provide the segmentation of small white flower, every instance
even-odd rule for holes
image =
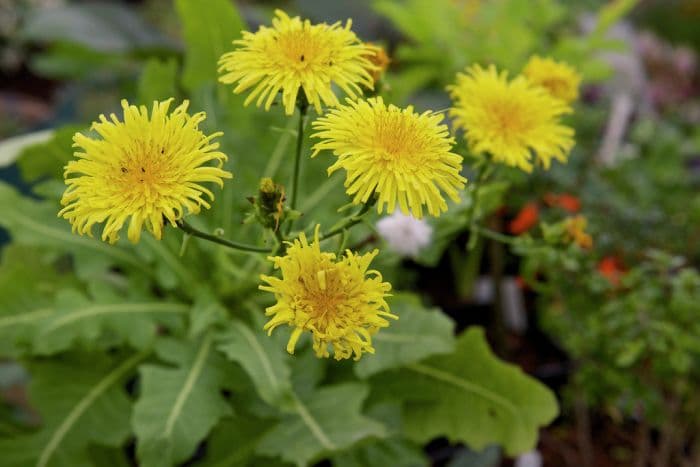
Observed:
[[[432,228],[424,219],[418,220],[411,216],[402,214],[398,209],[392,215],[384,217],[377,222],[377,229],[381,237],[387,242],[389,249],[403,256],[414,257],[418,254],[421,249],[430,243],[432,235]]]

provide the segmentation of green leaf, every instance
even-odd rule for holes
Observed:
[[[334,458],[332,463],[336,467],[382,467],[386,466],[399,467],[420,467],[430,465],[428,460],[419,446],[405,439],[395,438],[380,440],[364,445],[359,446]]]
[[[228,467],[248,465],[254,454],[256,444],[271,426],[271,421],[256,418],[247,413],[222,420],[213,431],[207,442],[207,453],[202,467]]]
[[[539,428],[549,423],[556,417],[558,410],[556,399],[551,391],[539,382],[524,374],[518,367],[501,361],[495,357],[489,348],[481,328],[473,327],[458,338],[454,353],[407,365],[405,369],[380,374],[371,381],[377,393],[404,400],[403,424],[405,433],[415,441],[426,442],[436,437],[445,436],[451,441],[465,443],[474,449],[481,450],[489,444],[501,444],[509,455],[525,452],[535,446]]]
[[[214,351],[212,334],[207,334],[201,340],[186,342],[170,339],[163,339],[156,346],[156,351],[160,358],[175,366],[145,365],[140,368],[141,382],[140,396],[134,407],[132,423],[137,439],[137,455],[142,466],[170,466],[182,462],[191,456],[197,446],[221,418],[231,413],[231,408],[221,392],[225,380],[226,364]]]
[[[2,455],[2,465],[8,467],[24,467],[31,465],[38,467],[88,467],[93,465],[87,449],[91,443],[119,448],[129,436],[129,415],[132,407],[122,385],[146,354],[140,353],[127,358],[116,364],[105,359],[69,358],[58,361],[46,361],[31,365],[30,399],[40,413],[43,424],[41,430],[30,436],[0,441],[0,451]]]
[[[106,341],[112,344],[120,344],[126,342],[136,349],[146,348],[152,341],[156,335],[159,325],[165,325],[170,328],[181,327],[182,317],[190,310],[190,306],[180,303],[149,300],[126,300],[122,297],[111,297],[104,301],[92,301],[76,291],[64,290],[58,296],[52,312],[39,320],[36,326],[33,349],[36,354],[53,354],[66,350],[80,340],[87,345],[94,345]]]
[[[139,80],[138,87],[138,94],[140,102],[144,104],[149,104],[154,101],[161,101],[172,97],[176,97],[177,93],[176,88],[177,63],[175,59],[171,59],[162,61],[152,57],[146,64]]]
[[[320,459],[323,454],[329,454],[346,448],[360,440],[372,436],[381,437],[385,436],[385,429],[381,424],[366,417],[361,414],[361,406],[368,394],[368,386],[358,383],[347,383],[321,388],[307,397],[295,397],[292,412],[282,417],[278,424],[265,435],[258,445],[257,452],[262,455],[274,455],[298,465],[308,465],[311,461]]]
[[[217,69],[218,60],[223,53],[232,48],[232,41],[239,38],[245,26],[233,3],[228,0],[208,0],[204,6],[200,0],[176,0],[175,4],[178,15],[182,23],[186,49],[184,67],[182,80],[184,87],[191,91],[206,83],[216,82],[218,74]]]
[[[55,201],[40,202],[23,197],[15,189],[0,181],[0,204],[2,211],[0,218],[0,225],[9,231],[15,243],[25,245],[49,247],[62,252],[70,252],[81,256],[81,261],[76,261],[77,273],[87,279],[93,279],[99,271],[105,272],[112,265],[119,265],[149,275],[153,274],[144,262],[134,253],[133,249],[119,245],[110,245],[93,238],[79,236],[71,233],[70,225],[67,220],[56,218],[60,207]]]
[[[399,367],[409,363],[416,362],[432,355],[452,352],[454,348],[454,324],[451,319],[437,309],[425,309],[416,296],[406,294],[392,298],[390,302],[391,312],[399,316],[398,321],[392,321],[389,327],[379,331],[372,339],[375,350],[374,355],[367,355],[355,365],[355,372],[359,377],[364,378],[384,370]]]
[[[290,357],[276,339],[269,337],[263,332],[261,326],[258,330],[254,330],[240,320],[232,320],[226,332],[220,339],[218,349],[230,359],[239,363],[250,377],[261,399],[273,406],[282,406],[290,404],[291,390],[290,372],[287,362]]]
[[[57,270],[49,257],[39,250],[11,243],[2,250],[2,261],[0,265],[0,356],[15,357],[21,354],[30,347],[34,329],[37,323],[54,312],[53,306],[54,296],[62,287],[76,285],[74,276]]]

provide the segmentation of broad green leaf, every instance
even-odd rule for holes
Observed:
[[[369,437],[383,437],[386,431],[381,424],[362,415],[361,406],[368,394],[368,386],[358,383],[348,383],[323,387],[307,397],[295,397],[292,412],[283,416],[279,423],[266,434],[258,445],[257,452],[262,455],[278,456],[287,461],[302,465],[306,465],[328,454],[345,449],[362,439]]]
[[[93,465],[87,449],[92,443],[119,448],[125,442],[129,434],[129,418],[131,404],[123,387],[124,380],[134,372],[138,364],[147,355],[136,354],[115,364],[104,359],[72,358],[36,363],[31,366],[30,400],[42,417],[42,428],[37,432],[29,436],[0,441],[1,463],[7,467],[88,467]]]
[[[377,440],[365,445],[364,444],[334,457],[333,464],[336,467],[383,467],[387,466],[398,467],[426,467],[430,465],[428,460],[420,447],[406,439],[396,438],[392,438],[384,440]]]
[[[216,426],[207,442],[207,452],[204,462],[200,464],[204,467],[231,467],[251,465],[255,465],[252,461],[256,445],[261,438],[272,425],[271,421],[256,418],[245,412],[223,420]]]
[[[425,309],[417,297],[410,295],[400,295],[391,299],[390,303],[391,311],[400,318],[391,322],[389,327],[379,331],[372,339],[375,350],[374,355],[366,355],[355,366],[355,372],[359,377],[364,378],[384,370],[399,367],[409,363],[416,362],[432,355],[452,352],[454,348],[454,324],[451,319],[437,309]]]
[[[138,95],[141,104],[148,105],[154,101],[160,101],[177,96],[176,86],[177,64],[176,59],[171,59],[164,61],[152,57],[146,64],[139,80],[138,85]]]
[[[382,373],[372,380],[377,393],[404,400],[403,424],[405,433],[412,439],[419,442],[425,442],[443,435],[453,442],[462,442],[479,451],[489,444],[501,444],[509,455],[525,452],[535,446],[539,428],[548,424],[556,417],[558,410],[556,398],[548,388],[525,374],[516,366],[501,361],[490,351],[481,328],[473,327],[458,338],[456,349],[452,354],[434,357],[419,363],[413,363],[398,371]]]
[[[185,461],[221,418],[231,413],[231,407],[221,393],[225,378],[226,363],[214,350],[214,340],[211,334],[207,334],[201,340],[184,342],[173,339],[163,339],[156,346],[157,355],[172,366],[148,364],[140,368],[141,381],[140,396],[134,407],[132,423],[137,439],[137,455],[142,466],[170,466]]]
[[[273,406],[289,405],[291,393],[290,371],[287,362],[290,357],[286,353],[283,346],[279,345],[278,341],[268,336],[262,331],[262,327],[256,330],[251,329],[248,325],[239,320],[233,320],[225,332],[221,337],[218,349],[230,359],[239,363],[249,375],[261,399]]]
[[[182,80],[185,87],[191,91],[206,83],[217,82],[217,66],[218,60],[223,53],[232,48],[232,41],[240,37],[241,33],[245,26],[234,4],[228,0],[208,0],[205,5],[199,0],[176,0],[175,4],[178,15],[182,23],[185,42],[185,60]]]
[[[36,249],[14,244],[4,247],[0,264],[0,356],[16,356],[29,349],[36,324],[51,315],[54,311],[53,305],[55,293],[63,287],[75,285],[75,277],[68,273],[57,270],[54,259]]]
[[[62,180],[64,167],[68,161],[73,158],[72,138],[76,132],[83,129],[83,126],[73,125],[69,125],[56,130],[48,141],[41,142],[27,147],[22,151],[17,163],[21,173],[22,177],[25,181],[35,181],[43,177],[49,177]]]
[[[148,275],[152,274],[145,262],[134,253],[133,249],[119,245],[110,245],[97,239],[72,234],[70,225],[67,220],[56,218],[60,207],[56,202],[41,202],[29,199],[20,195],[15,189],[4,183],[0,183],[0,204],[2,211],[0,218],[0,226],[8,230],[14,242],[24,245],[39,246],[55,249],[61,252],[70,252],[80,256],[81,261],[76,261],[76,268],[80,276],[93,280],[97,273],[106,271],[110,265],[119,265]]]
[[[190,310],[190,306],[180,303],[151,300],[127,300],[122,297],[111,297],[105,301],[94,301],[75,291],[65,289],[58,296],[52,312],[38,321],[35,330],[33,350],[38,354],[53,354],[68,349],[78,341],[88,345],[98,345],[103,341],[115,344],[127,343],[136,349],[142,349],[148,346],[156,336],[159,324],[172,328],[181,326],[184,315]]]

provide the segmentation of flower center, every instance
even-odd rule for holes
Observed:
[[[397,112],[395,113],[387,113],[376,120],[374,136],[375,151],[382,162],[385,162],[387,166],[392,166],[397,163],[408,164],[418,163],[415,159],[416,150],[422,146],[422,142],[415,139],[416,130],[414,121],[403,118],[401,114]]]
[[[116,177],[124,191],[132,192],[134,196],[145,196],[149,199],[153,193],[167,184],[169,171],[168,155],[164,148],[151,145],[144,143],[125,150],[120,162],[116,167]]]
[[[526,113],[522,107],[516,102],[508,100],[501,100],[490,107],[488,114],[490,118],[495,133],[508,140],[518,139],[528,131],[530,127]]]
[[[547,89],[552,95],[557,96],[561,96],[566,94],[568,90],[568,86],[565,80],[554,78],[549,78],[542,81],[541,85]]]
[[[297,71],[303,71],[310,68],[324,65],[329,66],[333,66],[332,48],[318,36],[313,35],[308,31],[304,30],[302,31],[291,31],[280,34],[275,38],[279,45],[270,49],[271,54],[277,55],[277,61]]]

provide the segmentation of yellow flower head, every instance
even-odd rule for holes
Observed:
[[[465,74],[457,74],[457,83],[448,87],[454,106],[450,111],[456,125],[464,130],[472,151],[477,154],[490,154],[494,161],[517,167],[529,173],[532,169],[532,158],[534,152],[538,161],[547,170],[553,158],[565,162],[574,142],[572,129],[560,123],[559,119],[564,114],[571,112],[571,108],[564,102],[549,95],[543,88],[535,86],[521,75],[509,81],[506,72],[498,72],[494,66],[484,69],[476,65],[467,69]]]
[[[232,174],[220,168],[227,156],[217,150],[220,145],[212,140],[223,133],[206,136],[197,126],[206,118],[204,111],[191,116],[187,112],[187,100],[168,115],[171,99],[161,102],[154,102],[150,116],[146,106],[135,107],[122,100],[124,122],[120,121],[113,113],[108,120],[103,114],[91,127],[100,137],[92,138],[77,132],[73,138],[77,160],[69,161],[64,172],[65,182],[68,187],[63,195],[61,202],[64,207],[58,214],[71,222],[74,232],[92,236],[92,225],[103,223],[102,240],[115,243],[124,224],[129,220],[128,237],[131,242],[138,242],[143,225],[160,240],[165,218],[173,225],[181,218],[185,210],[189,213],[199,213],[201,206],[210,207],[203,194],[214,200],[212,192],[198,183],[210,181],[222,186],[224,178],[231,178]],[[204,165],[213,160],[217,162],[217,167]]]
[[[340,22],[330,25],[324,23],[313,25],[307,20],[302,21],[299,17],[290,18],[282,11],[276,10],[272,28],[261,26],[256,33],[244,31],[242,39],[233,41],[239,48],[222,56],[219,61],[220,82],[227,84],[238,83],[233,92],[238,93],[253,88],[246,100],[245,106],[257,98],[257,107],[265,103],[265,110],[269,109],[278,93],[282,90],[282,101],[287,115],[293,114],[299,88],[303,88],[307,101],[315,107],[317,113],[321,114],[321,103],[330,106],[338,105],[339,101],[332,89],[333,83],[353,98],[362,93],[361,85],[373,89],[371,73],[376,67],[369,60],[375,53],[375,47],[362,43],[351,29],[350,19],[343,28]]]
[[[565,225],[568,239],[583,249],[590,249],[593,245],[593,240],[590,234],[586,233],[587,221],[585,216],[578,215],[569,218],[565,221]]]
[[[311,136],[323,139],[315,145],[313,156],[323,149],[331,150],[339,158],[328,170],[329,174],[341,168],[346,170],[346,190],[356,204],[365,203],[374,192],[378,198],[378,212],[382,212],[384,204],[390,214],[398,204],[403,213],[422,218],[424,205],[431,215],[437,216],[447,208],[442,191],[454,201],[459,202],[458,190],[463,189],[466,181],[461,175],[462,156],[450,152],[454,142],[446,125],[442,124],[443,116],[432,112],[416,113],[411,106],[401,109],[393,105],[386,106],[381,97],[357,101],[347,101],[348,105],[340,106],[312,123],[313,128],[319,131]]]
[[[380,328],[387,327],[389,323],[386,318],[398,318],[391,314],[385,299],[391,288],[390,284],[382,281],[381,273],[367,269],[378,250],[362,255],[348,251],[341,257],[320,250],[317,225],[314,240],[310,245],[303,232],[294,242],[290,242],[285,256],[269,258],[281,272],[281,278],[262,275],[261,279],[268,285],[261,285],[259,289],[273,293],[278,303],[266,309],[266,315],[273,316],[264,327],[270,334],[278,325],[287,324],[293,328],[287,347],[288,353],[293,353],[298,340],[304,331],[310,331],[313,339],[313,349],[318,357],[330,357],[328,346],[332,346],[335,360],[353,357],[358,361],[364,352],[374,353],[371,338]]]
[[[563,62],[558,62],[549,58],[541,58],[537,55],[530,58],[523,71],[524,76],[534,84],[545,88],[551,95],[568,103],[575,101],[578,97],[581,78],[574,68]]]

